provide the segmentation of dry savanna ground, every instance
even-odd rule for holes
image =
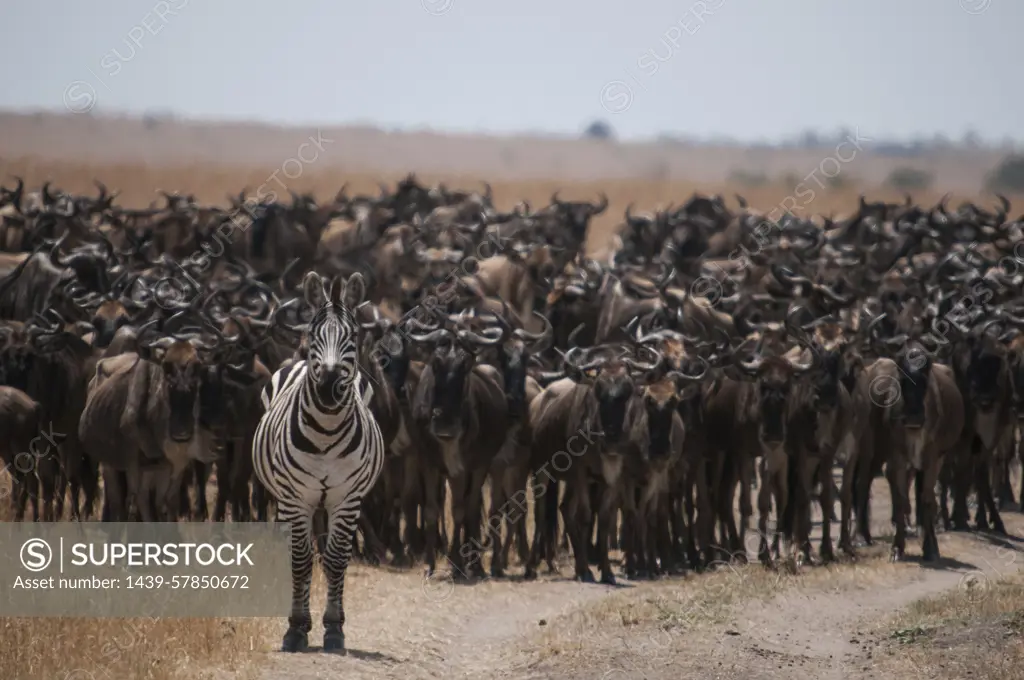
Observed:
[[[571,582],[568,564],[530,584],[515,578],[456,586],[443,576],[425,580],[421,567],[405,570],[355,564],[348,573],[346,596],[348,657],[277,653],[287,613],[272,619],[0,619],[0,678],[62,680],[213,678],[219,680],[254,679],[491,677],[496,678],[896,678],[913,676],[1006,679],[1021,677],[1024,582],[1019,575],[1024,517],[1011,510],[1004,515],[1010,539],[974,534],[939,534],[943,563],[925,566],[913,558],[894,566],[886,561],[889,508],[886,484],[877,479],[873,499],[876,547],[862,549],[860,559],[823,567],[802,567],[799,573],[768,571],[759,566],[723,565],[712,573],[608,586]],[[854,209],[858,193],[895,200],[901,196],[862,179],[879,174],[850,168],[857,180],[797,195],[797,185],[829,152],[817,159],[806,158],[806,169],[753,188],[726,183],[717,170],[701,181],[643,176],[594,179],[541,164],[516,176],[485,164],[483,151],[461,165],[448,157],[446,167],[427,159],[391,169],[343,162],[305,164],[272,190],[311,191],[326,200],[346,181],[351,192],[377,192],[377,181],[393,182],[413,168],[424,181],[471,187],[490,179],[498,206],[506,209],[525,198],[536,208],[545,204],[556,189],[566,198],[591,199],[604,190],[611,208],[594,224],[592,246],[600,249],[630,202],[638,212],[685,201],[695,191],[742,196],[765,212],[785,204],[798,213],[842,214]],[[0,140],[0,182],[21,174],[33,189],[47,178],[66,191],[94,191],[93,178],[121,191],[122,203],[140,208],[160,199],[158,190],[192,193],[202,201],[223,203],[227,194],[269,183],[309,131],[276,142],[281,150],[252,157],[260,135],[209,138],[215,158],[168,151],[181,140],[145,146],[146,135],[133,128],[120,137],[110,125],[74,136],[75,146],[61,144],[27,128],[26,119],[0,118]],[[315,575],[313,645],[319,644],[319,617],[325,592],[319,570]],[[953,199],[980,199],[968,182],[949,181]],[[0,472],[0,520],[8,521],[9,480]],[[228,148],[224,140],[240,138],[249,146]],[[938,192],[914,196],[922,202],[938,200]],[[921,554],[918,542],[911,538],[910,556]],[[574,155],[562,165],[587,165]],[[464,138],[451,146],[461,151],[468,143]],[[132,153],[120,148],[132,139]]]

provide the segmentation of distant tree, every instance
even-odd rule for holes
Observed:
[[[982,141],[976,131],[972,130],[967,130],[962,139],[962,145],[969,149],[979,149],[982,145]]]
[[[805,148],[818,148],[821,144],[821,139],[817,132],[813,130],[806,130],[800,134],[800,145]]]
[[[1011,154],[1006,156],[994,170],[989,174],[986,184],[989,189],[995,191],[1001,191],[1024,192],[1024,154]]]
[[[614,132],[610,124],[602,120],[598,120],[589,124],[585,130],[584,136],[591,139],[608,140],[614,138]]]
[[[912,167],[906,166],[902,166],[893,169],[889,174],[884,183],[888,187],[902,191],[920,191],[928,189],[932,184],[934,180],[934,176],[927,171]]]

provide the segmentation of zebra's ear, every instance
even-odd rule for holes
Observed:
[[[324,287],[322,278],[317,272],[310,270],[305,276],[303,280],[303,289],[306,302],[315,309],[319,309],[325,302],[328,298],[327,292]]]
[[[365,281],[361,273],[355,272],[345,281],[342,296],[345,306],[349,309],[354,311],[364,300],[366,289]]]

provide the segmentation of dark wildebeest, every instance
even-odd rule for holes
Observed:
[[[920,341],[911,341],[906,333],[884,341],[896,359],[880,358],[865,368],[858,378],[854,396],[858,457],[868,461],[872,461],[876,450],[889,452],[886,462],[886,473],[890,486],[896,530],[892,548],[892,561],[902,560],[905,552],[906,520],[910,508],[908,471],[912,471],[919,495],[923,558],[929,562],[940,557],[935,527],[938,506],[934,491],[944,456],[952,452],[959,442],[964,425],[964,402],[951,368],[937,361]],[[843,513],[845,533],[849,515],[848,500],[844,495]],[[841,541],[843,549],[853,551],[847,532]]]
[[[426,494],[424,509],[428,569],[434,571],[438,519],[441,505],[438,495],[440,474],[445,474],[449,480],[452,498],[453,528],[449,559],[459,576],[465,576],[468,568],[473,575],[484,576],[480,545],[483,485],[495,457],[504,443],[507,427],[507,407],[500,374],[494,367],[478,363],[477,354],[484,348],[501,342],[502,328],[492,328],[480,333],[455,326],[439,328],[426,333],[409,333],[414,342],[432,345],[433,351],[420,377],[412,403],[412,416],[419,433],[425,465],[423,472]]]

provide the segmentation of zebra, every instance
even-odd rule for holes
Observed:
[[[264,412],[255,434],[252,453],[255,475],[277,501],[277,521],[291,524],[292,606],[281,651],[298,652],[307,649],[311,618],[309,605],[314,551],[312,533],[315,513],[327,515],[327,539],[321,546],[322,562],[329,586],[324,616],[324,651],[345,654],[343,596],[345,572],[350,559],[362,502],[377,480],[384,461],[384,446],[381,431],[368,405],[374,391],[357,366],[357,325],[344,302],[359,298],[366,288],[359,272],[346,279],[335,277],[327,291],[319,274],[311,271],[303,279],[304,298],[316,311],[307,329],[308,358],[278,369],[261,394]],[[355,283],[359,285],[359,296],[352,295]]]

